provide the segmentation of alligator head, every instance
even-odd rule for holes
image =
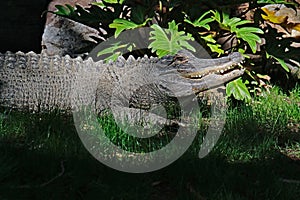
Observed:
[[[158,65],[158,70],[156,76],[159,77],[160,88],[170,88],[176,96],[185,96],[191,94],[192,92],[196,94],[204,91],[210,89],[214,88],[239,77],[244,74],[244,69],[241,64],[244,62],[244,58],[239,52],[235,52],[225,57],[214,59],[201,59],[196,57],[190,52],[186,50],[183,50],[178,52],[175,56],[167,56],[160,60],[161,64],[162,65]]]

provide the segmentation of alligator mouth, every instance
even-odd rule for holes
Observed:
[[[189,71],[185,69],[186,70],[178,70],[178,71],[180,74],[182,76],[189,79],[200,79],[206,76],[213,75],[211,74],[220,75],[224,75],[231,72],[235,70],[238,70],[243,69],[243,65],[242,67],[243,62],[242,60],[242,62],[235,64],[230,65],[228,66],[220,67],[216,67],[216,69],[203,70],[199,71],[194,71],[193,69],[190,73]]]
[[[220,76],[229,74],[235,70],[243,70],[243,66],[242,65],[244,62],[244,57],[239,53],[235,52],[230,54],[226,57],[223,57],[215,59],[198,59],[191,56],[181,55],[180,54],[175,56],[173,61],[170,65],[175,64],[176,67],[181,76],[188,79],[201,79],[208,76],[214,75],[218,75]]]

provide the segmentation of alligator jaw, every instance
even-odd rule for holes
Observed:
[[[191,79],[200,79],[213,74],[219,75],[223,75],[229,73],[234,70],[238,69],[242,69],[244,67],[240,64],[242,63],[236,64],[225,63],[225,64],[220,66],[216,66],[216,67],[212,69],[208,69],[196,71],[184,73],[181,74],[183,77]]]
[[[219,86],[237,78],[243,75],[244,71],[242,64],[244,62],[244,58],[239,52],[235,52],[226,57],[215,59],[211,59],[211,65],[204,67],[199,67],[195,64],[195,69],[192,70],[192,72],[188,72],[184,74],[180,74],[184,77],[189,80],[189,82],[192,86],[193,93],[199,93],[206,90]]]
[[[235,69],[239,68],[240,69],[244,68],[241,65],[244,59],[242,55],[239,53],[235,52],[226,57],[217,59],[211,59],[211,62],[209,66],[205,66],[205,67],[200,66],[200,67],[195,64],[191,63],[191,68],[189,69],[185,68],[184,70],[178,69],[178,73],[179,71],[183,77],[191,79],[200,79],[206,77],[204,76],[209,76],[213,74],[219,75],[223,75],[229,73]]]
[[[243,75],[244,69],[241,65],[244,59],[240,53],[233,53],[228,56],[220,58],[214,59],[200,59],[195,57],[189,52],[184,51],[181,55],[175,56],[173,61],[168,66],[164,71],[159,73],[160,85],[161,89],[167,88],[171,89],[176,97],[181,97],[199,93],[203,91],[211,89],[217,87],[237,78]],[[171,96],[173,94],[168,94]]]

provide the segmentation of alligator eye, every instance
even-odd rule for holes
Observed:
[[[175,55],[174,60],[182,61],[186,59],[186,57],[180,56],[176,56]]]

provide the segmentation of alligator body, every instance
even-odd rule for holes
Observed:
[[[242,68],[236,67],[242,62],[243,58],[239,53],[233,53],[226,57],[215,59],[200,59],[193,56],[190,52],[184,50],[173,56],[167,56],[160,59],[151,57],[152,58],[145,57],[136,59],[131,56],[126,60],[120,56],[116,62],[105,63],[102,61],[95,62],[91,59],[84,60],[80,57],[75,59],[68,56],[63,57],[55,56],[49,56],[45,54],[36,54],[32,52],[26,54],[21,52],[0,54],[0,106],[9,107],[24,110],[28,110],[37,112],[50,111],[54,109],[67,110],[75,109],[83,105],[95,105],[96,110],[100,112],[110,106],[112,102],[118,104],[128,100],[136,107],[151,103],[160,103],[169,100],[165,97],[180,97],[198,93],[223,84],[242,75],[244,71]]]

